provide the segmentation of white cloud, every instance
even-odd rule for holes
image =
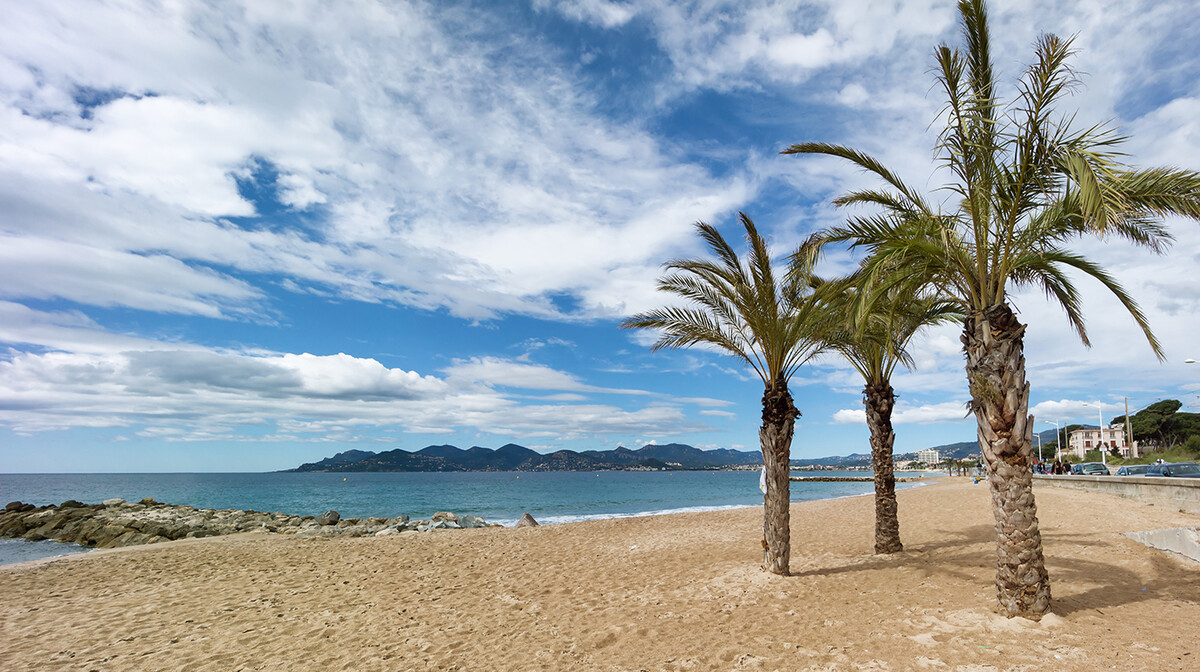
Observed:
[[[865,410],[861,409],[842,409],[835,412],[832,417],[834,424],[843,424],[866,425]]]
[[[382,432],[435,433],[469,430],[512,438],[543,437],[559,441],[653,430],[668,435],[705,428],[704,424],[688,418],[676,404],[656,404],[634,409],[590,403],[580,394],[553,395],[528,403],[489,388],[503,375],[503,385],[525,389],[577,389],[637,395],[638,391],[606,390],[580,384],[567,374],[543,367],[482,360],[453,370],[447,379],[383,366],[378,361],[341,354],[329,355],[228,352],[198,348],[164,349],[85,353],[11,353],[0,365],[0,422],[20,434],[84,427],[126,427],[136,435],[174,441],[378,441]]]
[[[469,360],[456,361],[445,370],[447,381],[455,385],[470,386],[481,385],[489,388],[500,387],[539,390],[555,390],[581,392],[594,392],[633,395],[645,395],[650,393],[639,390],[602,388],[583,383],[577,376],[542,365],[493,357],[476,357]]]
[[[515,31],[488,41],[466,32],[480,17],[423,4],[361,3],[352,8],[252,3],[242,7],[187,5],[161,7],[81,5],[77,10],[34,4],[9,7],[0,40],[0,171],[19,172],[39,197],[26,201],[33,218],[0,217],[0,230],[54,244],[87,240],[111,256],[170,257],[189,266],[183,276],[202,277],[208,264],[235,272],[285,275],[289,287],[325,289],[349,298],[439,308],[470,319],[490,319],[508,312],[561,318],[565,313],[547,297],[567,292],[582,299],[572,316],[616,315],[648,302],[647,272],[686,240],[689,223],[735,209],[754,189],[736,173],[717,181],[698,165],[678,161],[655,137],[633,124],[608,122],[596,110],[597,100],[544,45]],[[141,287],[115,276],[120,287],[102,298],[60,278],[39,282],[54,266],[30,279],[40,292],[83,302],[218,316],[236,301],[220,292],[198,293],[173,276]],[[255,208],[238,189],[256,164],[277,170],[274,198],[292,209],[312,208],[312,235],[258,225]],[[632,11],[617,3],[577,2],[562,8],[615,27],[628,20]],[[219,219],[234,216],[251,218],[235,227]],[[74,264],[64,253],[58,267]]]
[[[893,423],[898,424],[932,424],[946,422],[963,422],[967,416],[965,401],[950,401],[941,403],[910,407],[898,404],[893,417]],[[974,425],[973,418],[967,421]]]
[[[612,2],[608,0],[534,0],[534,7],[543,10],[552,8],[568,18],[576,21],[593,24],[605,28],[612,28],[626,24],[636,15],[637,10],[632,3]]]
[[[894,425],[905,424],[933,424],[949,422],[961,422],[967,417],[964,402],[951,401],[942,403],[922,405],[913,407],[899,402],[893,412],[892,421]],[[859,425],[866,425],[865,411],[861,409],[843,409],[835,412],[832,417],[834,424]]]
[[[209,269],[192,267],[171,256],[159,254],[138,254],[34,237],[9,237],[0,235],[0,297],[50,299],[61,297],[96,306],[123,306],[165,313],[195,314],[210,317],[224,317],[229,309],[239,312],[248,310],[263,298],[261,291],[244,282]]]
[[[35,310],[21,304],[0,300],[0,342],[45,348],[53,350],[93,354],[116,353],[129,350],[178,349],[185,347],[178,344],[161,343],[135,336],[107,332],[90,318],[78,311],[64,311],[48,312]]]

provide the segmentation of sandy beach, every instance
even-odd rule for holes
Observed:
[[[1052,615],[1037,623],[994,615],[992,520],[986,486],[959,478],[899,493],[901,532],[907,550],[889,558],[872,556],[872,500],[864,497],[792,505],[792,577],[771,576],[758,569],[761,509],[598,521],[523,529],[482,529],[349,539],[304,539],[257,533],[96,552],[54,561],[0,567],[0,668],[7,670],[894,670],[1200,670],[1200,565],[1131,542],[1121,532],[1200,525],[1200,517],[1108,496],[1041,486],[1036,491],[1054,597]]]

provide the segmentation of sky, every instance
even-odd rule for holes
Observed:
[[[846,144],[873,154],[940,203],[948,199],[933,151],[941,102],[931,72],[935,46],[960,44],[954,4],[944,1],[627,0],[247,2],[1,2],[0,70],[0,472],[262,471],[284,469],[347,450],[521,444],[542,452],[681,442],[704,448],[757,450],[762,382],[735,360],[706,350],[650,351],[655,335],[618,329],[623,317],[671,302],[654,288],[666,260],[705,254],[693,224],[708,221],[741,245],[737,212],[751,216],[782,258],[807,235],[846,217],[829,202],[843,191],[876,184],[850,166],[822,157],[779,156],[788,145],[806,140]],[[1175,245],[1162,256],[1113,240],[1081,239],[1072,248],[1106,267],[1137,298],[1163,344],[1166,361],[1158,361],[1133,321],[1097,282],[1078,278],[1092,346],[1083,346],[1059,308],[1034,291],[1010,297],[1026,331],[1027,372],[1038,430],[1105,419],[1170,397],[1200,411],[1199,355],[1200,223],[1168,219]],[[1002,82],[1016,82],[1042,32],[1074,37],[1080,85],[1061,110],[1077,113],[1076,124],[1110,123],[1126,135],[1129,163],[1200,169],[1200,23],[1192,2],[1162,0],[992,2],[993,51]],[[975,439],[956,325],[925,332],[912,347],[917,368],[894,376],[896,452]],[[858,374],[834,356],[822,356],[801,369],[790,385],[801,413],[791,453],[795,459],[869,452]],[[826,274],[849,268],[853,257],[835,251],[820,268]]]

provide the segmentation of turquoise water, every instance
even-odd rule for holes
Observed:
[[[135,502],[147,496],[166,503],[218,509],[246,509],[302,515],[317,515],[332,508],[344,518],[389,517],[405,514],[415,519],[443,511],[480,516],[490,522],[512,526],[526,511],[543,524],[673,512],[713,510],[762,505],[758,471],[700,472],[609,472],[521,472],[369,473],[87,474],[0,474],[0,505],[16,500],[37,505],[58,504],[70,498],[89,504],[116,497]],[[871,482],[833,483],[791,483],[792,502],[853,496],[872,492]],[[0,564],[25,560],[5,559],[12,544],[0,545]],[[45,548],[65,548],[64,544],[53,544]]]

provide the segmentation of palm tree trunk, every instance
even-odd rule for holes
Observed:
[[[763,567],[766,571],[785,576],[789,574],[790,551],[790,447],[794,430],[794,421],[800,414],[796,407],[784,381],[776,381],[775,385],[765,391],[762,399],[763,407],[760,441],[764,462],[766,489],[764,496]]]
[[[904,549],[900,539],[893,462],[894,435],[891,420],[895,400],[894,389],[888,383],[866,384],[863,395],[867,422],[870,432],[875,493],[875,554],[895,553]]]
[[[972,399],[971,405],[977,419],[979,444],[987,466],[997,532],[997,572],[995,581],[1000,612],[1009,617],[1019,616],[1038,621],[1049,609],[1051,596],[1049,580],[1045,565],[1032,484],[1032,419],[1028,414],[1029,386],[1025,379],[1025,363],[1023,355],[1023,336],[1025,329],[1006,304],[1002,303],[970,314],[964,324],[963,343],[967,361],[966,370]]]

